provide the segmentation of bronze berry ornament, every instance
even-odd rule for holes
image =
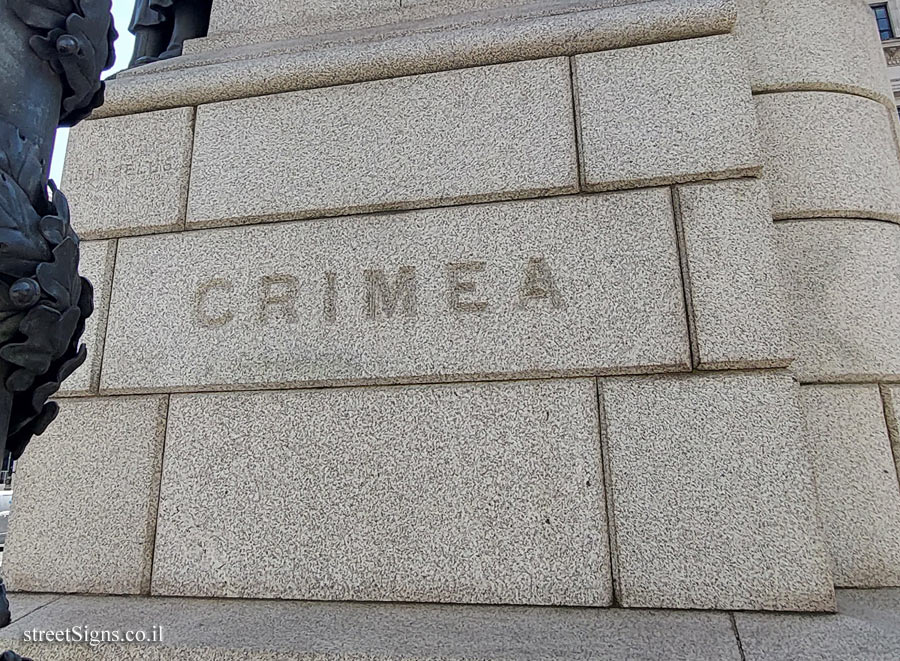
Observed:
[[[89,282],[78,274],[79,238],[71,227],[67,199],[48,178],[49,162],[57,126],[73,126],[103,102],[104,86],[99,74],[114,63],[113,41],[117,37],[110,12],[111,0],[0,0],[0,221],[0,459],[6,449],[17,459],[33,436],[41,434],[59,413],[58,404],[48,401],[62,383],[86,359],[86,348],[79,345],[86,321],[93,309],[93,291]],[[0,581],[0,627],[10,621],[5,591]],[[10,651],[0,655],[2,661],[20,658]]]

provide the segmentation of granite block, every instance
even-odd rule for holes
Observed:
[[[855,0],[794,0],[787,2],[776,0],[737,0],[738,19],[734,30],[749,65],[754,91],[816,89],[848,92],[878,99],[893,104],[893,96],[885,69],[882,48],[868,3]]]
[[[62,182],[62,187],[70,203],[74,227],[82,239],[95,239],[178,230],[183,227],[187,198],[193,136],[193,108],[179,108],[169,110],[82,122],[70,132]]]
[[[584,380],[172,396],[161,494],[152,588],[155,595],[374,601],[610,605],[612,596],[594,381]]]
[[[746,661],[776,661],[788,659],[792,661],[896,661],[900,656],[900,590],[837,590],[838,614],[830,616],[781,614],[777,617],[752,613],[735,613],[736,626]]]
[[[185,391],[383,383],[402,383],[497,379],[505,376],[530,377],[690,369],[690,355],[671,201],[666,189],[459,207],[402,213],[194,232],[120,240],[101,384],[103,392]]]
[[[835,586],[866,588],[899,586],[900,582],[900,489],[879,390],[877,385],[823,385],[801,387],[801,399],[817,485],[819,508],[826,545],[831,553]]]
[[[785,93],[756,95],[755,99],[763,151],[763,174],[771,195],[773,216],[777,219],[825,217],[866,218],[900,221],[900,162],[892,130],[892,112],[879,102],[853,95],[827,92],[789,92]]]
[[[352,213],[356,211],[410,208],[568,192],[577,189],[577,171],[568,59],[556,58],[320,89],[200,106],[198,115],[187,224],[194,226],[212,226]]]
[[[748,179],[710,184],[698,184],[678,187],[676,191],[684,244],[685,267],[692,321],[693,358],[696,366],[702,369],[722,369],[756,367],[784,367],[791,361],[785,322],[785,298],[776,257],[775,230],[769,209],[769,200],[764,186],[757,180]]]
[[[576,103],[580,132],[583,183],[588,190],[603,190],[704,179],[759,174],[760,158],[750,87],[742,73],[742,63],[732,38],[726,35],[605,51],[577,56],[575,62]]]
[[[94,292],[94,311],[87,321],[82,341],[88,350],[86,362],[63,383],[59,393],[59,397],[96,394],[99,384],[107,317],[112,287],[116,249],[116,240],[81,242],[79,272],[91,282]]]
[[[625,607],[643,607],[822,611],[834,608],[832,579],[816,516],[815,489],[807,449],[801,441],[797,386],[784,371],[696,376],[637,377],[600,380],[613,553],[618,601]]]
[[[61,401],[59,417],[42,436],[34,438],[17,466],[8,542],[3,555],[3,573],[10,589],[20,591],[131,594],[146,593],[149,587],[167,399],[163,396],[75,399]]]
[[[791,368],[802,382],[830,382],[896,380],[900,375],[900,227],[886,222],[839,220],[811,220],[777,224],[778,251],[788,303],[788,322],[793,354],[797,357]]]
[[[532,661],[539,659],[613,660],[618,659],[664,659],[674,661],[738,661],[740,657],[728,614],[715,613],[582,608],[557,608],[416,604],[372,604],[203,599],[66,596],[10,628],[0,630],[0,640],[43,661],[70,660],[110,661],[185,658],[195,661],[240,661],[248,658],[270,661],[314,661],[412,659]],[[153,624],[162,627],[163,643],[130,646],[125,644],[101,645],[93,649],[83,644],[34,644],[21,648],[25,631],[57,631],[84,625],[94,630],[149,631]]]

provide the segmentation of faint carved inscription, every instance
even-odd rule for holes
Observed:
[[[525,268],[523,285],[520,291],[520,296],[523,306],[535,302],[549,302],[554,309],[563,308],[562,298],[556,284],[554,275],[546,259],[542,257],[531,257]]]
[[[390,277],[382,270],[367,270],[364,275],[366,284],[366,308],[369,319],[390,318],[394,317],[398,312],[406,316],[416,316],[416,268],[409,266],[402,266],[395,277]]]
[[[461,262],[447,264],[446,268],[447,272],[450,309],[457,312],[466,312],[473,313],[482,312],[487,309],[488,305],[487,301],[477,299],[477,275],[485,270],[486,262]]]
[[[299,298],[300,290],[300,282],[295,276],[283,274],[275,274],[261,278],[262,294],[259,301],[258,315],[259,321],[266,323],[270,317],[277,318],[295,324],[299,318],[295,307]]]
[[[327,324],[335,324],[341,319],[360,315],[369,322],[382,322],[400,318],[414,319],[422,312],[419,307],[437,314],[464,315],[490,314],[492,310],[511,306],[551,314],[564,307],[563,295],[549,261],[544,256],[534,256],[520,263],[503,278],[503,290],[487,273],[502,268],[484,261],[454,261],[443,263],[443,281],[437,289],[425,288],[432,294],[423,301],[418,279],[422,273],[437,274],[434,270],[417,270],[415,266],[404,265],[395,270],[369,269],[352,275],[326,270],[322,275],[302,278],[288,273],[270,273],[242,283],[220,277],[198,282],[194,296],[193,315],[198,326],[209,329],[222,328],[240,317],[252,319],[259,326],[297,323],[304,315],[320,319]]]
[[[337,274],[329,271],[324,274],[325,286],[325,290],[323,304],[323,315],[326,322],[333,323],[337,321]]]
[[[95,178],[123,177],[134,178],[145,178],[164,175],[174,172],[179,168],[178,164],[167,161],[154,162],[142,161],[130,161],[120,167],[115,169],[111,169],[99,163],[91,170],[90,174]]]
[[[195,298],[195,316],[202,327],[213,329],[225,326],[235,317],[230,310],[215,309],[213,299],[215,293],[229,293],[233,291],[233,284],[225,279],[217,278],[199,284]]]

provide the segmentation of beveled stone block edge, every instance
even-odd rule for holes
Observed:
[[[728,33],[736,20],[735,0],[651,0],[636,11],[632,5],[579,12],[576,21],[565,15],[439,32],[416,34],[380,42],[364,42],[318,51],[285,52],[284,42],[274,45],[274,54],[261,47],[251,47],[252,54],[228,50],[226,57],[186,56],[178,59],[179,69],[159,70],[166,64],[145,66],[139,74],[125,75],[108,83],[105,104],[93,114],[93,119],[182,106],[194,106],[218,101],[457,69],[561,56]]]
[[[883,105],[889,110],[896,113],[896,106],[894,100],[885,94],[857,85],[830,82],[825,80],[808,83],[789,82],[781,83],[761,83],[757,81],[752,81],[751,88],[754,96],[767,94],[801,92],[819,92],[840,93],[860,97],[877,102]]]
[[[115,265],[118,243],[116,239],[111,239],[107,248],[105,274],[105,296],[100,300],[94,299],[94,312],[90,318],[98,323],[94,338],[93,347],[88,346],[88,357],[85,363],[78,369],[91,369],[89,387],[85,389],[66,390],[64,381],[61,390],[53,397],[60,398],[97,396],[99,388],[108,317],[112,294]],[[98,356],[99,360],[95,365],[91,363],[92,352]]]
[[[150,469],[152,473],[149,482],[149,488],[139,503],[147,505],[143,523],[144,541],[134,573],[129,576],[127,588],[118,583],[115,587],[115,594],[126,596],[149,595],[151,583],[160,489],[162,479],[163,459],[168,419],[169,395],[156,395],[144,396],[72,398],[60,402],[62,407],[76,403],[80,406],[89,406],[114,400],[125,403],[146,401],[151,403],[155,400],[152,423],[154,428],[147,434],[153,438],[152,456],[150,460]],[[48,589],[46,581],[43,585],[35,585],[34,581],[25,581],[26,585],[19,587],[20,581],[8,581],[15,592],[38,595],[46,594],[59,587]],[[105,595],[110,593],[109,589],[99,589],[95,586],[80,586],[77,591],[83,594]],[[12,518],[7,543],[16,530],[15,519]],[[97,498],[105,498],[107,494],[99,493]],[[53,582],[56,578],[50,577],[48,581]],[[66,549],[60,549],[59,553],[64,553]],[[68,587],[71,593],[76,591]]]
[[[696,314],[690,268],[690,261],[687,240],[685,236],[683,212],[681,206],[681,191],[692,186],[702,186],[716,182],[714,181],[690,182],[671,186],[671,194],[680,262],[691,348],[692,368],[700,374],[726,371],[767,370],[788,369],[795,359],[795,356],[777,356],[769,358],[753,358],[730,360],[706,360],[700,347],[699,336],[696,325]]]
[[[577,182],[556,187],[458,196],[447,198],[428,198],[420,200],[369,204],[304,211],[296,211],[225,218],[209,219],[186,219],[184,230],[200,230],[259,225],[283,222],[313,220],[324,220],[348,216],[374,214],[442,208],[467,205],[541,199],[551,197],[576,194],[580,191]]]
[[[171,394],[192,394],[238,392],[301,390],[337,388],[397,387],[430,385],[437,386],[459,384],[478,384],[566,379],[619,377],[624,376],[645,376],[690,373],[690,357],[686,354],[682,364],[638,366],[600,370],[545,370],[511,373],[463,373],[436,377],[432,375],[412,377],[284,382],[216,384],[201,386],[161,386],[157,388],[110,388],[101,382],[99,393],[101,397]]]
[[[722,181],[746,178],[759,178],[762,173],[762,166],[758,164],[748,164],[740,167],[726,169],[639,179],[626,179],[593,183],[589,183],[584,180],[584,167],[580,168],[582,191],[590,193],[598,193],[664,186],[675,186],[683,184]],[[581,149],[581,137],[579,131],[579,159],[583,156]]]
[[[664,610],[684,610],[688,612],[705,612],[758,613],[770,616],[798,612],[819,617],[837,612],[836,589],[832,582],[828,581],[829,591],[828,595],[801,594],[796,603],[789,606],[758,605],[754,606],[739,605],[710,607],[704,606],[664,605],[649,606],[643,603],[628,604],[623,592],[619,554],[618,527],[616,522],[615,493],[609,436],[608,409],[604,387],[609,382],[641,379],[656,382],[666,380],[687,383],[693,380],[708,380],[715,379],[721,382],[733,377],[752,376],[763,376],[786,377],[792,379],[794,391],[799,392],[800,385],[790,371],[784,368],[762,369],[749,369],[719,370],[713,371],[695,370],[683,373],[664,373],[598,377],[596,381],[604,487],[606,506],[613,588],[615,599],[614,607],[629,610],[639,610],[660,608]],[[801,412],[797,407],[794,412],[799,425]],[[810,461],[809,470],[812,477],[812,465]],[[819,545],[823,542],[820,530]],[[829,579],[832,572],[828,569]]]
[[[224,30],[212,29],[208,37],[186,41],[186,54],[211,54],[223,50],[270,43],[275,41],[293,44],[303,41],[315,42],[330,41],[343,37],[338,43],[352,43],[361,39],[371,30],[390,36],[409,35],[435,24],[462,28],[515,19],[552,17],[556,15],[585,11],[616,9],[607,5],[607,0],[549,0],[545,2],[532,1],[509,5],[489,3],[482,9],[460,1],[457,5],[411,0],[393,0],[396,4],[393,9],[379,10],[375,16],[352,10],[343,14],[332,12],[317,16],[313,14],[300,20],[298,15],[290,17],[290,22],[245,30],[236,25]],[[167,68],[178,68],[175,64]]]
[[[756,102],[757,97],[774,96],[781,94],[792,94],[815,93],[838,94],[874,102],[881,106],[885,114],[892,137],[894,157],[900,160],[900,124],[897,117],[897,108],[893,99],[875,94],[861,88],[850,88],[846,86],[812,85],[787,85],[782,88],[774,86],[770,89],[762,90],[753,89],[753,99],[756,106],[757,117],[760,118],[759,106]],[[797,220],[830,219],[867,220],[884,221],[900,224],[900,208],[894,211],[868,209],[864,210],[852,209],[793,209],[789,212],[780,212],[773,208],[772,213],[775,222]]]

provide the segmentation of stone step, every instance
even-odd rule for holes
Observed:
[[[838,615],[814,615],[609,609],[431,605],[423,604],[270,601],[94,596],[13,593],[10,598],[14,617],[12,625],[0,633],[0,644],[38,660],[114,660],[187,658],[198,661],[254,658],[275,661],[304,659],[660,659],[759,661],[771,659],[867,660],[900,658],[900,589],[838,591]],[[115,633],[140,632],[161,638],[161,642],[89,644],[77,641],[86,631]],[[45,642],[51,631],[60,642]],[[70,642],[64,642],[67,629]]]

